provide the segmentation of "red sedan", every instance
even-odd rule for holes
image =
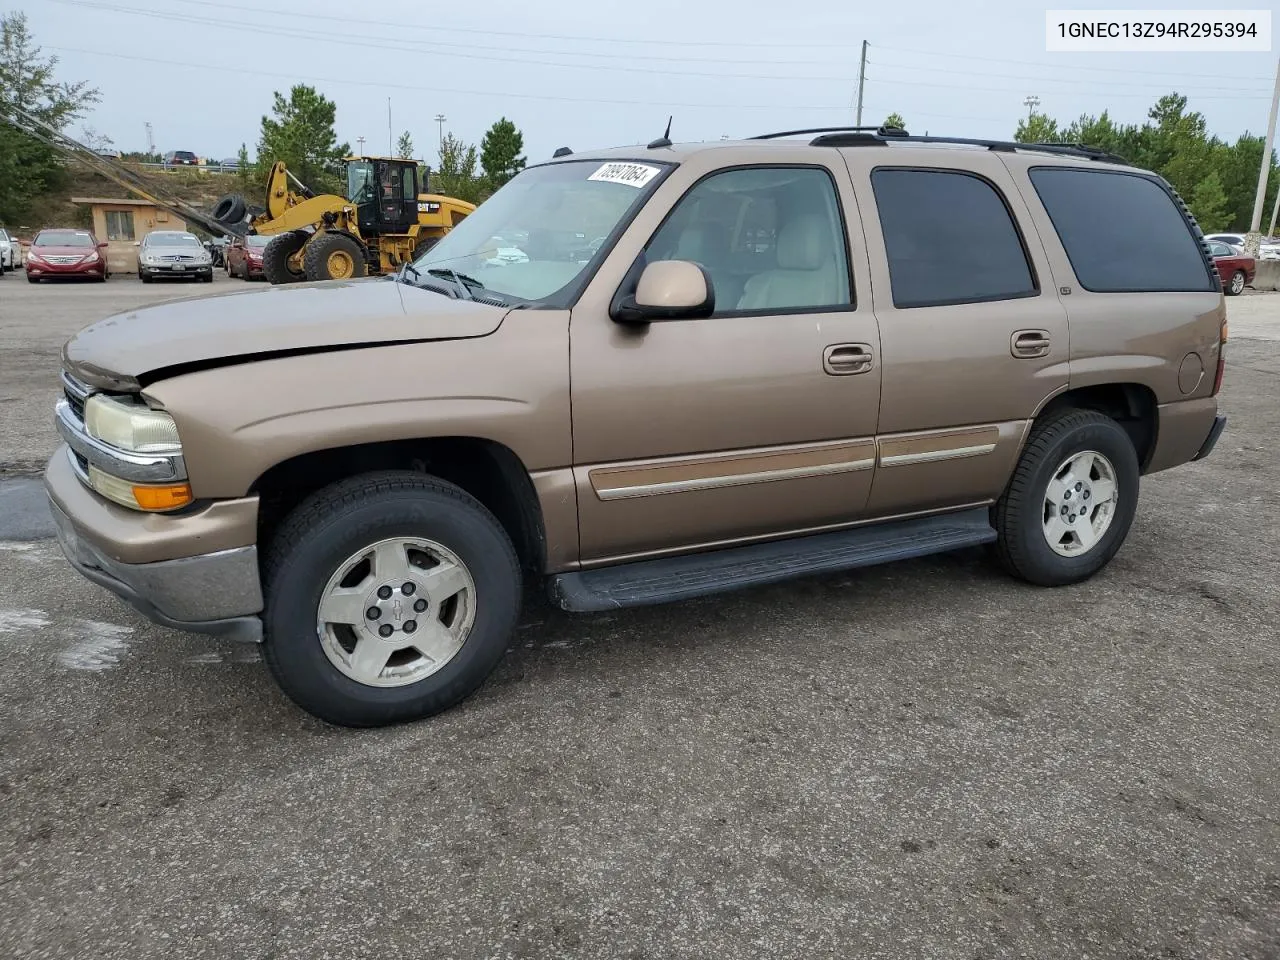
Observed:
[[[47,279],[62,277],[86,278],[102,282],[110,276],[106,260],[107,244],[99,242],[90,231],[71,229],[50,229],[41,231],[35,238],[27,252],[25,266],[28,282],[35,283]]]
[[[263,279],[263,253],[266,246],[274,238],[270,236],[248,235],[250,236],[233,238],[228,245],[225,255],[226,270],[229,276],[237,276],[246,280]]]
[[[1208,241],[1209,250],[1213,257],[1223,284],[1224,291],[1227,295],[1236,296],[1243,292],[1246,285],[1252,284],[1255,275],[1256,265],[1254,258],[1250,257],[1221,241]]]

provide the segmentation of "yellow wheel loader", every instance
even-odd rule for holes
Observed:
[[[239,194],[222,198],[214,208],[212,217],[233,231],[274,236],[263,252],[263,273],[272,284],[333,279],[349,279],[390,272],[419,255],[476,208],[472,203],[424,192],[420,193],[419,165],[411,160],[376,157],[349,157],[344,160],[347,179],[346,196],[317,195],[294,177],[283,162],[274,163],[267,184],[265,208],[250,208]]]

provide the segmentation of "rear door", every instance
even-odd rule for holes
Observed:
[[[984,150],[859,147],[844,150],[864,217],[875,310],[880,332],[883,384],[878,432],[878,468],[867,511],[878,516],[983,503],[999,496],[1014,466],[1028,421],[1050,396],[1068,387],[1069,327],[1042,244],[1030,223],[1026,207],[999,158]]]

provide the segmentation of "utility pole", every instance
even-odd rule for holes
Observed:
[[[362,157],[364,154],[364,145],[366,138],[360,135],[357,139],[359,153]]]
[[[434,119],[438,126],[438,137],[439,147],[442,148],[443,142],[443,125],[446,121],[446,116],[442,113],[438,113]]]
[[[863,40],[861,47],[861,53],[858,84],[855,126],[862,126],[863,103],[865,82],[865,73],[868,45],[867,41]]]
[[[156,152],[152,125],[149,121],[145,123],[145,128],[149,154],[153,154]]]
[[[1277,109],[1280,105],[1280,61],[1278,59],[1275,86],[1271,106],[1266,137],[1264,142],[1256,195],[1250,229],[1245,239],[1245,248],[1247,254],[1256,258],[1259,252],[1260,242],[1259,230],[1270,168],[1277,117]]]
[[[1035,108],[1041,103],[1040,99],[1034,95],[1030,95],[1025,98],[1023,102],[1028,108],[1028,120],[1030,121],[1034,115]]]

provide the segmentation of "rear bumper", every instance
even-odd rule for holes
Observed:
[[[161,521],[180,529],[207,522],[206,518],[141,514],[129,514],[92,493],[81,484],[68,459],[65,445],[57,451],[46,469],[45,482],[59,543],[70,564],[83,576],[120,597],[152,621],[175,629],[252,641],[261,641],[263,603],[256,545],[248,544],[149,562],[121,561],[108,533],[131,521],[140,531]],[[197,535],[191,546],[220,547]]]
[[[1217,415],[1208,435],[1196,455],[1192,458],[1192,462],[1202,460],[1211,454],[1227,424],[1227,417],[1223,415]]]

